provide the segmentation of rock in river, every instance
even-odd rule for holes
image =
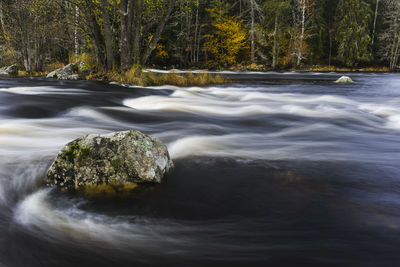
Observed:
[[[63,191],[74,191],[89,194],[116,192],[134,188],[137,183],[161,183],[162,179],[174,166],[166,147],[160,140],[154,137],[146,135],[138,131],[129,131],[117,132],[104,135],[92,134],[81,137],[67,144],[60,152],[48,171],[45,181],[47,186],[56,186]]]
[[[47,75],[47,78],[56,78],[60,80],[78,80],[82,78],[84,79],[85,78],[93,72],[93,71],[90,66],[83,62],[80,62],[76,63],[71,63],[62,68],[54,70]]]
[[[9,66],[5,68],[0,68],[0,74],[5,75],[18,75],[18,67],[16,65],[12,65],[10,66]]]
[[[353,83],[353,80],[349,77],[347,76],[344,76],[340,77],[337,81],[336,79],[335,83]]]

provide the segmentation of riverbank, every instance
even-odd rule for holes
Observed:
[[[308,72],[312,72],[310,71],[317,72],[399,72],[400,68],[393,70],[385,66],[373,66],[353,68],[331,65],[307,65],[300,68],[288,68],[274,69],[268,66],[260,65],[254,63],[249,65],[239,65],[226,69],[232,71],[273,71],[282,72],[289,71]]]
[[[219,74],[204,71],[184,72],[184,73],[172,70],[164,73],[158,73],[133,67],[125,73],[111,72],[94,72],[87,76],[86,80],[106,82],[114,82],[139,86],[159,86],[163,85],[186,86],[201,86],[221,84],[228,83],[230,80]],[[46,77],[49,72],[33,72],[19,71],[17,76],[22,77]]]
[[[134,66],[123,74],[115,71],[108,72],[102,71],[95,71],[86,77],[87,80],[106,82],[114,82],[124,84],[129,84],[139,86],[160,86],[164,85],[185,86],[201,86],[223,84],[231,82],[231,81],[225,74],[231,72],[243,72],[247,71],[270,72],[275,70],[273,70],[255,64],[248,66],[236,66],[236,67],[223,70],[214,71],[206,70],[178,70],[174,69],[170,70],[152,69],[143,69],[138,66]],[[351,72],[355,73],[374,72],[392,72],[386,67],[369,67],[356,69],[333,66],[311,66],[300,69],[288,69],[276,71],[277,73],[289,71],[298,72]],[[19,69],[18,76],[23,77],[46,77],[49,72],[27,72]]]

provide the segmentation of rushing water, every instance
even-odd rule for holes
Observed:
[[[137,88],[88,82],[64,82],[39,79],[0,79],[0,266],[114,266],[274,266],[400,266],[400,74],[352,74],[356,84],[344,85],[332,83],[340,74],[302,73],[229,73],[232,77],[240,79],[239,83],[205,88],[180,88],[169,86],[150,88]],[[41,181],[58,150],[69,141],[87,133],[102,133],[128,129],[136,129],[158,137],[166,143],[176,164],[176,170],[163,184],[139,190],[127,198],[111,200],[92,200],[58,193],[42,187]]]

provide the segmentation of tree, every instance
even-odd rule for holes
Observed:
[[[287,0],[268,0],[263,3],[262,10],[263,16],[256,30],[256,38],[258,46],[262,48],[267,52],[263,54],[261,51],[258,51],[258,55],[265,60],[268,60],[268,56],[266,54],[270,55],[271,59],[271,65],[272,69],[276,69],[279,62],[279,56],[281,51],[284,51],[287,44],[289,40],[287,38],[288,20],[291,18],[287,16],[290,14],[290,2]]]
[[[167,7],[164,12],[157,27],[155,32],[144,51],[143,56],[141,62],[142,65],[145,65],[151,53],[154,49],[158,42],[161,36],[162,32],[175,4],[176,0],[169,0],[167,3]]]
[[[109,11],[109,5],[107,0],[101,0],[100,3],[101,3],[102,11],[103,26],[105,39],[106,59],[106,64],[107,70],[111,70],[113,66],[114,60],[113,43],[112,39],[111,26]]]
[[[27,71],[42,71],[46,63],[58,61],[65,63],[78,60],[86,61],[98,71],[107,71],[114,70],[124,72],[131,68],[133,64],[154,65],[161,67],[202,67],[210,63],[216,67],[228,66],[233,64],[255,62],[270,66],[274,69],[281,67],[300,67],[304,64],[340,64],[353,67],[371,62],[388,65],[393,69],[398,61],[398,24],[397,16],[399,0],[0,0],[0,65],[14,62],[24,66]]]
[[[379,38],[381,41],[380,55],[389,63],[389,68],[392,70],[397,66],[400,55],[400,2],[397,0],[382,0],[385,8],[384,13],[385,21],[384,19],[385,29],[380,35]]]
[[[242,22],[232,17],[228,18],[222,18],[213,10],[208,10],[215,21],[212,23],[213,33],[204,36],[207,40],[205,44],[205,49],[210,52],[213,58],[209,63],[209,65],[216,66],[227,66],[232,65],[237,63],[240,52],[248,48],[247,41],[247,33],[243,26]]]
[[[353,67],[358,65],[361,62],[366,62],[370,60],[369,48],[371,44],[371,39],[369,31],[369,25],[371,18],[371,10],[368,4],[361,0],[340,0],[338,4],[335,20],[336,22],[336,40],[338,44],[338,58],[344,65]]]
[[[375,38],[376,29],[377,17],[378,17],[379,3],[381,1],[377,0],[376,0],[375,9],[374,17],[373,28],[371,42],[372,46],[373,46]]]
[[[131,32],[133,13],[134,1],[124,0],[120,0],[120,54],[121,70],[126,71],[130,66],[132,62],[131,49],[130,45],[131,37]]]

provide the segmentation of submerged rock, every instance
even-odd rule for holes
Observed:
[[[92,134],[81,137],[67,144],[60,152],[48,171],[45,181],[47,186],[56,186],[63,191],[74,191],[89,194],[115,193],[119,191],[125,191],[134,188],[137,183],[161,183],[163,178],[174,166],[166,147],[160,140],[154,137],[146,135],[138,131],[132,131],[117,132],[104,135]]]
[[[337,81],[336,79],[335,83],[353,83],[353,80],[349,77],[347,76],[344,76],[340,77]]]

